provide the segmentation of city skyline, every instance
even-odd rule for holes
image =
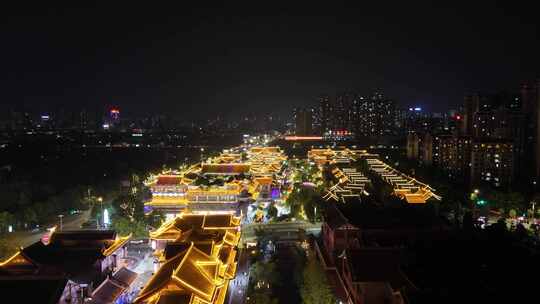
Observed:
[[[3,5],[0,15],[2,23],[0,123],[0,284],[6,298],[23,303],[77,304],[204,304],[397,304],[483,302],[533,303],[537,284],[529,274],[540,266],[540,49],[538,12],[525,4],[385,2],[328,3],[227,2],[212,6],[189,2],[176,5],[113,1],[62,6],[49,3]]]

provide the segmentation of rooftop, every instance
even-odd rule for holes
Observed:
[[[331,203],[329,203],[325,209],[325,221],[328,226],[332,229],[336,229],[350,224],[348,220],[343,214],[336,206],[335,204]]]
[[[156,253],[163,264],[141,292],[134,303],[224,303],[229,281],[236,275],[236,247],[240,238],[240,218],[229,214],[198,214],[184,213],[174,219],[165,223],[157,230],[151,233],[151,238],[164,240],[168,241],[163,251],[157,251]]]
[[[112,277],[107,278],[103,283],[98,286],[92,294],[92,299],[91,304],[97,304],[114,303],[119,296],[126,290],[137,277],[137,273],[134,272],[122,266]]]
[[[347,260],[351,266],[351,269],[354,282],[389,282],[393,289],[399,289],[403,287],[411,288],[415,286],[412,284],[401,270],[400,266],[401,258],[401,252],[399,249],[387,248],[364,248],[346,251]]]
[[[238,230],[240,223],[240,217],[237,217],[231,214],[194,214],[182,213],[181,215],[163,224],[161,227],[154,231],[150,232],[150,237],[154,239],[160,239],[175,240],[179,238],[181,234],[193,229],[198,230],[227,230],[231,229]]]
[[[67,279],[63,276],[32,276],[10,277],[4,277],[0,276],[0,288],[3,292],[3,299],[12,303],[32,303],[53,304],[57,304],[67,283]]]
[[[182,181],[182,177],[179,175],[160,175],[157,179],[156,185],[179,185],[181,182]]]
[[[177,303],[222,303],[215,300],[224,298],[227,289],[228,279],[223,271],[226,266],[217,257],[207,254],[199,249],[192,243],[188,248],[166,261],[141,292],[139,296],[134,302],[135,303]],[[171,294],[171,290],[177,291]]]
[[[11,276],[34,275],[44,276],[55,275],[64,275],[73,281],[84,283],[89,282],[99,276],[99,271],[95,266],[96,261],[100,260],[113,253],[122,246],[129,240],[130,236],[124,237],[117,237],[115,232],[110,230],[103,230],[101,231],[70,231],[54,232],[50,238],[50,242],[46,245],[39,241],[23,249],[7,260],[0,264],[0,275],[3,274]]]

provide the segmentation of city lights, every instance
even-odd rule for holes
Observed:
[[[531,4],[473,1],[445,5],[373,1],[338,4],[333,2],[258,6],[231,1],[222,6],[190,1],[167,7],[165,3],[124,4],[112,1],[89,5],[80,2],[66,7],[50,1],[37,8],[22,1],[7,1],[2,14],[2,109],[0,117],[0,288],[5,302],[72,304],[241,304],[280,303],[327,304],[484,302],[538,303],[536,274],[540,259],[540,182],[540,97],[538,13]]]

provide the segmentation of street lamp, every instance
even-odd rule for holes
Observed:
[[[60,231],[64,230],[63,229],[63,225],[62,218],[65,216],[61,214],[59,215],[58,216],[60,220]]]
[[[103,217],[103,199],[101,196],[97,198],[97,201],[100,202],[101,208],[101,214]],[[99,221],[96,223],[99,224]],[[102,220],[103,222],[103,219]]]
[[[470,205],[473,216],[473,218],[476,210],[476,206],[478,202],[478,194],[480,193],[479,189],[474,189],[472,193],[470,195]]]
[[[479,192],[480,193],[479,189],[474,189],[472,193],[471,191],[470,198],[471,199],[469,200],[474,201],[478,199]]]

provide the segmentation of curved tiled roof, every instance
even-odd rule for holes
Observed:
[[[181,183],[182,179],[182,177],[178,175],[160,175],[157,180],[156,184],[159,185],[177,185]]]

